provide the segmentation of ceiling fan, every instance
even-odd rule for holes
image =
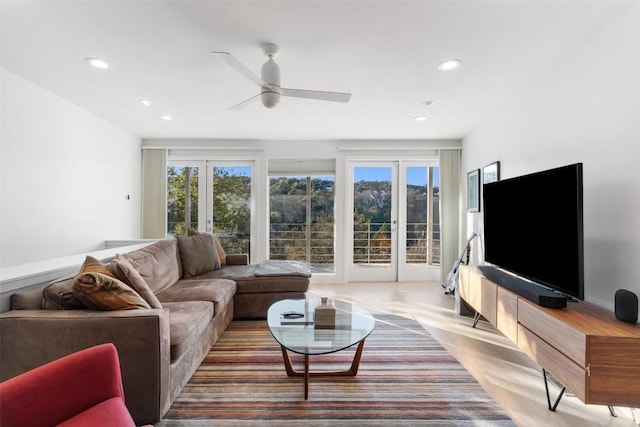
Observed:
[[[220,58],[233,68],[258,85],[261,89],[260,93],[244,101],[229,108],[229,110],[239,110],[254,102],[260,97],[264,106],[268,108],[274,108],[280,100],[281,96],[294,97],[337,102],[348,102],[351,97],[351,93],[321,91],[300,89],[282,88],[280,85],[280,69],[274,58],[279,49],[276,44],[269,43],[262,45],[262,49],[268,60],[263,65],[261,69],[261,76],[259,77],[240,62],[228,52],[223,52],[215,51],[211,53]]]

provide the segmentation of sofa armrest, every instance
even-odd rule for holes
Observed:
[[[248,256],[245,254],[230,254],[226,255],[226,265],[233,265],[235,266],[248,265]]]
[[[5,380],[71,353],[100,344],[110,342],[116,346],[120,359],[126,404],[137,424],[157,422],[168,408],[170,361],[169,311],[164,308],[143,310],[96,311],[84,310],[14,310],[0,314],[0,340],[2,347],[0,354],[0,380]]]

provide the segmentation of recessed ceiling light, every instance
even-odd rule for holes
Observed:
[[[458,68],[462,65],[462,61],[459,59],[450,59],[442,62],[438,65],[438,69],[442,71],[448,71],[453,70]]]
[[[423,101],[422,104],[423,106],[428,107],[433,106],[435,102],[431,100],[426,100],[428,101]]]
[[[102,60],[97,58],[85,58],[85,61],[91,65],[96,68],[102,69],[106,69],[109,68],[109,64]]]
[[[423,121],[427,119],[427,117],[425,116],[415,116],[414,119],[416,121]]]
[[[146,106],[150,106],[151,104],[151,102],[147,99],[142,98],[138,100],[142,105]]]
[[[171,121],[172,119],[172,117],[168,115],[160,115],[159,118],[166,121]]]

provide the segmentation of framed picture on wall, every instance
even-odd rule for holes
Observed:
[[[480,212],[480,205],[479,200],[480,194],[480,169],[475,169],[467,174],[467,206],[469,212]]]
[[[483,184],[494,182],[500,180],[500,163],[501,162],[497,161],[483,167]]]

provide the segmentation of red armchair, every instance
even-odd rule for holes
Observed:
[[[95,346],[66,356],[0,383],[0,423],[1,427],[52,426],[56,425],[69,426],[106,426],[113,427],[136,426],[125,404],[118,354],[114,345],[109,343]]]

